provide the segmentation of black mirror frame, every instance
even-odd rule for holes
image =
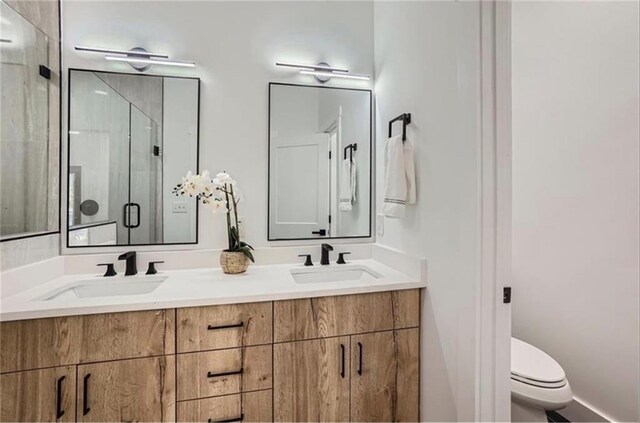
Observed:
[[[199,200],[196,200],[195,233],[195,241],[190,242],[168,243],[140,244],[102,245],[69,245],[69,238],[68,215],[69,206],[70,162],[70,134],[68,129],[70,120],[71,106],[71,74],[74,72],[87,72],[139,76],[162,77],[170,78],[196,80],[198,84],[197,103],[197,123],[196,146],[196,172],[200,173],[200,134],[201,92],[201,81],[199,77],[187,77],[164,75],[135,73],[129,72],[116,72],[100,70],[76,68],[69,68],[67,71],[67,111],[66,172],[66,205],[64,217],[66,222],[64,226],[65,232],[65,244],[67,249],[96,248],[133,247],[160,246],[181,245],[195,245],[199,243]],[[84,227],[98,226],[105,223],[99,223],[94,225],[87,225]],[[59,217],[62,219],[62,209]],[[61,198],[60,203],[65,200]],[[60,230],[62,233],[62,226]]]
[[[268,158],[267,175],[267,223],[266,227],[267,233],[267,241],[272,242],[300,241],[305,240],[312,240],[321,241],[333,239],[365,239],[372,238],[374,194],[373,196],[374,178],[374,145],[373,141],[374,137],[373,106],[373,91],[369,89],[339,87],[315,85],[300,84],[273,82],[268,82],[268,122],[267,129],[268,147],[267,154]],[[271,112],[272,86],[289,86],[307,88],[327,89],[366,92],[369,96],[369,148],[370,152],[369,163],[370,168],[369,177],[369,230],[367,235],[318,237],[284,238],[272,238],[270,233],[269,222],[270,224],[271,180]]]

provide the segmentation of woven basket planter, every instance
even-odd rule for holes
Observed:
[[[244,253],[240,252],[235,252],[223,251],[220,256],[220,263],[224,273],[229,274],[237,274],[245,272],[249,268],[250,261]]]

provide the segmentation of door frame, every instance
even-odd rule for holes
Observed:
[[[511,23],[511,0],[503,1],[480,1],[481,115],[481,166],[480,173],[481,193],[480,284],[478,296],[476,362],[476,421],[511,421],[510,355],[511,323],[511,305],[503,301],[504,288],[510,286],[511,272]]]

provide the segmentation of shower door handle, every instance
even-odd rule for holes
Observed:
[[[140,225],[140,211],[141,209],[139,204],[137,203],[130,203],[131,206],[136,207],[137,211],[137,216],[136,223],[135,225],[131,225],[130,228],[138,228]]]
[[[130,216],[128,212],[129,210],[130,203],[125,203],[123,207],[123,226],[126,228],[130,228],[129,220]]]

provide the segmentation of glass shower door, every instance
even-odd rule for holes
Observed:
[[[131,120],[130,129],[130,200],[128,208],[129,218],[129,243],[133,245],[152,244],[162,242],[162,207],[162,191],[161,187],[162,163],[161,148],[158,138],[158,124],[132,104],[130,115]]]

